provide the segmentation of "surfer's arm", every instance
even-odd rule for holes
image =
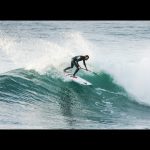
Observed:
[[[86,64],[84,59],[83,62],[83,63],[87,71],[87,69]]]

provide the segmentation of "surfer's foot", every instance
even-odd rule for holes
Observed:
[[[76,78],[78,78],[74,75],[71,77]]]

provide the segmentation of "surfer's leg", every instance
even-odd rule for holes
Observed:
[[[64,72],[67,70],[72,68],[73,67],[68,67],[64,69]]]
[[[73,76],[75,76],[75,75],[79,70],[79,68],[77,68],[74,73]]]
[[[73,60],[72,62],[71,60],[71,66],[64,69],[64,72],[69,69],[73,68],[74,64]]]
[[[79,66],[75,61],[74,65],[75,63],[76,69],[73,75],[75,78],[75,74],[79,71],[78,65]]]

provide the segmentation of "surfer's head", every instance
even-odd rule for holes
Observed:
[[[85,60],[88,60],[89,58],[89,56],[87,55],[85,55]]]

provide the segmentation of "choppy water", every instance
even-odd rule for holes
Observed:
[[[150,21],[0,21],[0,128],[22,128],[71,129],[109,129],[144,128],[149,128],[150,124],[150,81],[149,77],[150,73]],[[87,62],[87,67],[97,74],[95,74],[82,70],[77,74],[92,83],[92,86],[84,86],[65,79],[63,75],[62,70],[69,65],[71,57],[78,55],[85,55],[87,54],[91,57]]]

